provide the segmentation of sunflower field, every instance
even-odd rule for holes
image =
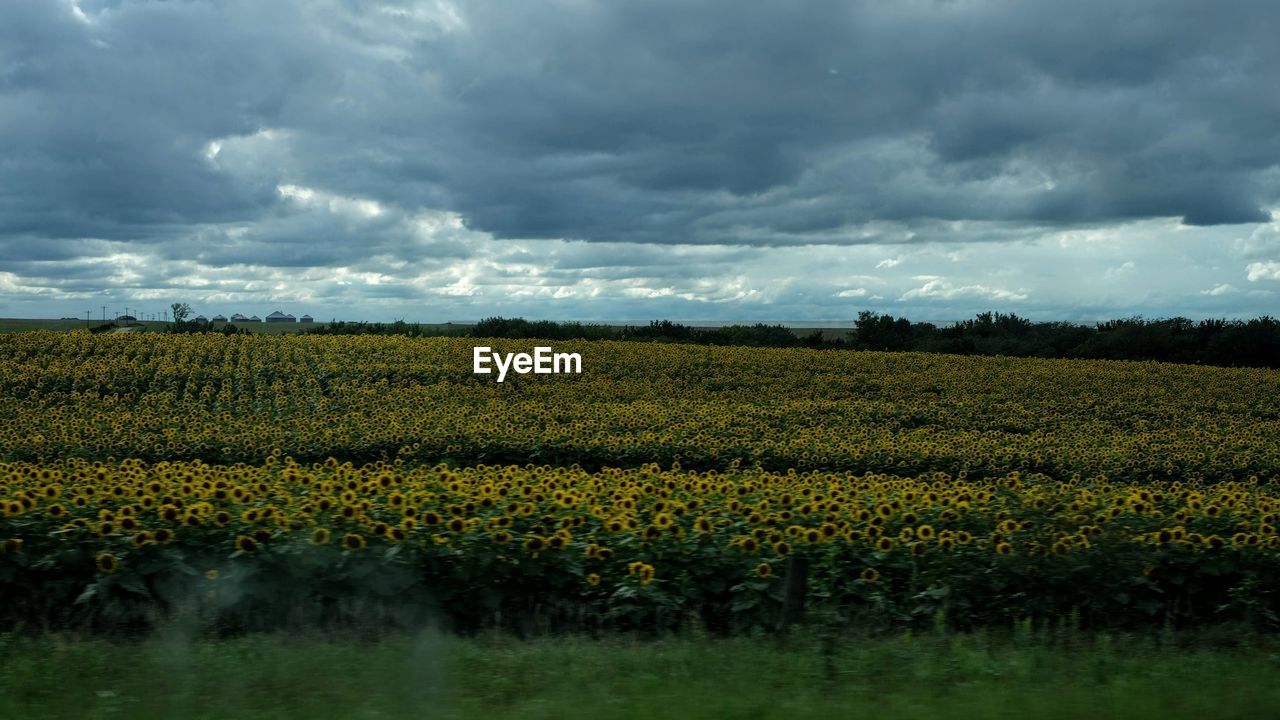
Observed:
[[[1171,365],[598,342],[557,343],[556,350],[582,353],[582,375],[515,377],[502,384],[471,373],[472,339],[31,333],[0,338],[0,623],[33,627],[145,627],[182,612],[223,631],[359,623],[406,624],[429,619],[460,629],[673,629],[694,622],[723,633],[774,627],[785,614],[798,579],[807,606],[876,628],[933,625],[968,628],[1034,618],[1091,627],[1188,626],[1224,621],[1280,626],[1280,372]],[[485,341],[503,351],[529,351],[533,341]]]

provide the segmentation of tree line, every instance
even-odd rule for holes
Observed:
[[[1066,322],[1035,322],[1012,313],[984,312],[971,319],[945,325],[913,321],[866,310],[858,315],[851,332],[836,334],[821,331],[799,334],[784,325],[762,323],[716,327],[696,327],[661,319],[642,326],[621,326],[573,322],[532,321],[521,318],[490,317],[470,326],[439,327],[408,323],[335,322],[302,331],[307,334],[332,335],[356,334],[564,340],[606,340],[666,342],[696,344],[926,352],[971,355],[999,355],[1023,357],[1146,360],[1226,366],[1280,367],[1280,322],[1268,315],[1248,320],[1209,319],[1196,321],[1180,317],[1162,319],[1126,318],[1085,325]]]
[[[1227,366],[1280,367],[1280,322],[1268,315],[1248,320],[1208,319],[1197,321],[1181,317],[1151,320],[1138,317],[1105,321],[1087,325],[1064,322],[1034,322],[1011,313],[986,312],[967,320],[942,327],[870,312],[862,312],[846,342],[859,349],[936,352],[958,354],[1160,361]]]

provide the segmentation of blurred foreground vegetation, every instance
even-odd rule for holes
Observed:
[[[462,718],[810,718],[851,717],[902,718],[1175,719],[1264,718],[1280,716],[1280,644],[1228,631],[1220,636],[1097,636],[1061,635],[1024,629],[1010,633],[833,639],[806,628],[784,639],[679,637],[656,641],[565,637],[521,642],[502,637],[460,638],[429,633],[373,639],[267,636],[192,641],[175,630],[143,641],[78,640],[57,636],[29,640],[0,635],[0,718],[183,718],[187,719]]]

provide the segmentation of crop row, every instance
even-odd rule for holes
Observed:
[[[1133,484],[1098,477],[1057,479],[1017,474],[979,480],[947,476],[764,471],[702,472],[646,466],[597,472],[545,466],[410,467],[391,464],[297,463],[286,456],[257,465],[212,466],[201,463],[0,463],[0,620],[56,626],[152,621],[158,612],[193,608],[227,627],[278,625],[301,616],[313,623],[429,608],[462,629],[543,620],[573,627],[675,627],[694,615],[723,630],[776,623],[782,600],[782,575],[804,569],[810,605],[891,625],[944,621],[959,626],[999,623],[1025,617],[1066,618],[1092,626],[1128,626],[1230,619],[1276,624],[1271,599],[1280,588],[1280,495],[1262,482]]]
[[[723,470],[737,466],[915,474],[936,471],[994,477],[1015,471],[1066,477],[1079,472],[1129,480],[1273,478],[1280,472],[1280,372],[1101,361],[1070,361],[602,342],[556,343],[556,349],[583,355],[582,375],[515,377],[502,384],[470,372],[473,340],[435,338],[116,335],[33,333],[4,336],[0,355],[0,460],[130,459],[260,463],[278,450],[303,460],[401,461],[418,464],[529,463],[598,467],[680,462],[684,467]],[[503,351],[529,351],[534,341],[485,341]]]

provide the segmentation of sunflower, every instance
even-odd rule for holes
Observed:
[[[323,545],[329,543],[331,534],[329,529],[322,527],[318,527],[313,530],[310,537],[310,543],[313,545]]]
[[[601,581],[601,576],[596,573],[591,573],[586,576],[586,581],[589,585],[594,587],[599,585]]]
[[[257,548],[257,543],[252,537],[244,535],[239,535],[235,541],[236,548],[241,551],[247,553],[253,553]]]
[[[538,535],[530,535],[523,542],[522,547],[527,551],[533,553],[537,553],[547,548],[546,540],[542,537]]]
[[[363,536],[355,533],[349,533],[344,535],[342,545],[345,549],[353,551],[361,550],[366,546],[366,542]]]
[[[874,568],[864,568],[859,575],[860,579],[866,582],[873,583],[877,582],[880,576],[879,572]]]
[[[1000,542],[995,545],[995,551],[1000,555],[1010,555],[1013,551],[1012,546],[1006,542]]]
[[[650,584],[654,578],[655,570],[651,565],[645,564],[641,564],[635,573],[639,578],[641,586],[646,586]]]
[[[768,563],[761,563],[755,567],[755,575],[760,578],[769,578],[772,574],[772,566]]]
[[[219,571],[216,569],[211,569],[205,572],[206,579],[210,581],[215,581],[219,579]]]
[[[97,569],[101,572],[108,574],[114,573],[118,568],[118,560],[114,555],[107,553],[103,553],[96,557],[95,562]]]

